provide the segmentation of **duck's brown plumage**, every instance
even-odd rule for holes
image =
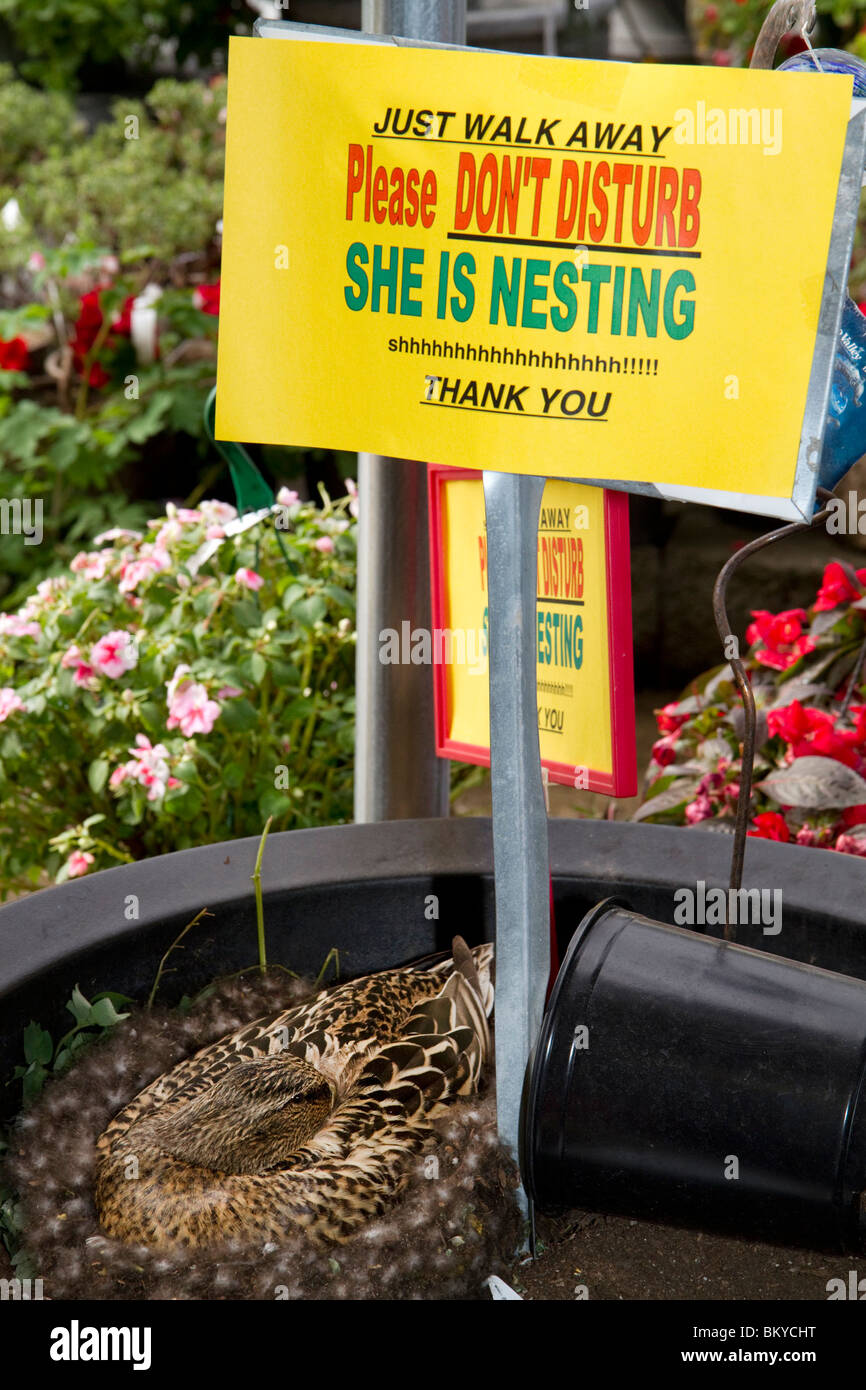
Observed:
[[[452,959],[432,966],[388,971],[324,991],[310,1002],[257,1021],[207,1047],[147,1087],[111,1123],[98,1141],[97,1210],[104,1231],[120,1240],[155,1245],[201,1245],[232,1238],[277,1241],[291,1226],[301,1226],[317,1241],[340,1241],[382,1210],[404,1185],[407,1160],[429,1141],[431,1121],[453,1097],[474,1091],[489,1048],[487,1017],[492,1007],[491,946],[469,950],[460,942]]]

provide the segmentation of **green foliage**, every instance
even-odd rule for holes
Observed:
[[[32,1019],[23,1032],[24,1064],[16,1066],[12,1077],[21,1081],[23,1103],[25,1107],[33,1102],[41,1092],[47,1079],[62,1074],[81,1051],[128,1016],[128,1012],[119,1012],[117,1007],[135,1002],[125,996],[112,992],[101,992],[88,1001],[76,985],[66,1007],[75,1020],[74,1026],[55,1043],[50,1033]]]
[[[80,70],[88,65],[109,65],[121,62],[133,68],[149,70],[169,44],[179,65],[192,55],[208,66],[214,62],[224,67],[228,36],[233,33],[250,33],[253,15],[243,0],[105,0],[7,0],[0,0],[0,20],[7,26],[22,57],[22,75],[48,88],[69,90],[78,85]]]
[[[0,270],[22,266],[33,249],[91,242],[122,256],[127,266],[155,258],[168,261],[193,249],[204,250],[212,241],[221,212],[224,153],[225,85],[159,80],[144,101],[123,99],[113,104],[112,117],[84,138],[70,101],[33,91],[10,79],[10,69],[0,67],[0,119],[8,113],[0,159],[0,206],[13,196],[18,200],[23,222],[11,232],[0,227]]]
[[[0,616],[0,894],[33,885],[47,869],[58,881],[96,868],[255,832],[270,815],[279,830],[345,820],[351,816],[354,733],[354,601],[356,538],[354,497],[313,507],[282,493],[285,500],[253,525],[235,529],[236,509],[220,502],[203,502],[194,510],[171,507],[141,535],[111,531],[77,556],[70,571],[43,582],[16,613]],[[106,641],[123,659],[107,655]]]

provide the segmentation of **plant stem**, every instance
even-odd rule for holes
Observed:
[[[264,974],[267,968],[261,878],[261,869],[265,842],[273,819],[271,815],[265,824],[260,841],[254,871],[251,877],[254,885],[256,909],[259,963],[260,972]]]
[[[183,929],[162,957],[153,986],[148,997],[146,1008],[151,1009],[156,995],[160,980],[164,971],[165,964],[171,952],[178,947],[182,939],[192,927],[196,925],[203,916],[213,916],[207,908],[203,908]]]

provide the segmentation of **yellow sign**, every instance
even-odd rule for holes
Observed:
[[[217,418],[218,437],[374,452],[460,466],[657,486],[661,493],[794,516],[795,470],[805,468],[801,435],[852,92],[851,77],[615,63],[348,43],[231,39]]]
[[[538,591],[534,629],[537,653],[537,708],[541,759],[553,782],[619,796],[635,794],[636,769],[627,496],[569,482],[548,481],[541,504],[538,537]],[[436,467],[429,469],[435,706],[437,752],[446,757],[489,765],[488,613],[487,546],[482,479],[468,472]]]

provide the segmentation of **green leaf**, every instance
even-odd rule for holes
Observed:
[[[93,792],[97,795],[103,791],[108,778],[110,767],[107,760],[99,758],[91,762],[88,771],[88,782]]]
[[[258,722],[258,715],[255,709],[245,697],[236,697],[229,700],[223,705],[220,719],[222,724],[232,732],[243,732],[254,728]]]
[[[28,1063],[36,1062],[44,1064],[50,1063],[53,1055],[53,1042],[50,1034],[32,1019],[24,1031],[24,1052],[25,1058]]]
[[[267,670],[267,664],[263,656],[258,652],[253,652],[250,657],[249,663],[252,680],[257,685],[261,684]]]
[[[772,773],[756,785],[781,805],[816,810],[839,809],[866,804],[866,781],[850,767],[832,758],[810,755],[797,758],[789,765]]]
[[[293,617],[301,624],[306,627],[312,627],[315,622],[323,619],[327,612],[327,606],[324,598],[319,593],[300,601],[295,604],[292,611]]]
[[[77,985],[73,989],[71,998],[66,1005],[67,1010],[73,1014],[77,1023],[82,1024],[89,1023],[91,1019],[91,1004],[83,995]]]
[[[92,1004],[91,1013],[93,1022],[104,1028],[113,1026],[129,1016],[128,1012],[118,1013],[109,997],[103,997]]]
[[[258,809],[264,820],[271,816],[278,818],[292,809],[292,801],[284,792],[271,788],[261,794],[258,800]]]
[[[241,786],[245,779],[246,774],[244,766],[240,762],[232,761],[225,766],[222,771],[222,780],[225,787],[231,790]]]

